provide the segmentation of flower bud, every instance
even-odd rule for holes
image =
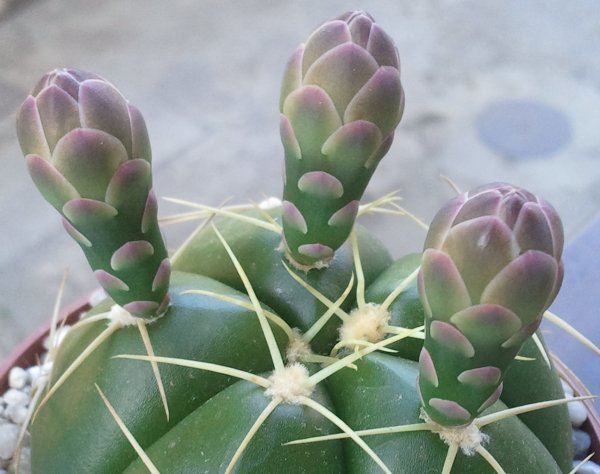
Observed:
[[[400,80],[400,65],[397,50],[391,38],[365,12],[350,12],[323,24],[295,51],[288,64],[284,77],[281,95],[281,136],[285,152],[285,173],[283,217],[285,247],[291,261],[311,267],[324,266],[333,256],[334,252],[348,237],[358,211],[359,201],[378,163],[391,146],[394,131],[401,118],[404,106],[404,95]]]
[[[420,358],[421,370],[419,384],[425,410],[433,420],[443,425],[465,425],[498,399],[501,393],[504,373],[524,342],[539,326],[544,312],[554,300],[562,281],[563,269],[561,258],[564,239],[560,217],[549,204],[523,189],[504,183],[493,183],[456,197],[447,203],[434,218],[426,239],[419,279],[420,293],[426,315],[426,339]]]
[[[111,297],[133,315],[141,317],[153,317],[165,311],[167,306],[170,266],[162,236],[158,227],[156,199],[152,190],[151,159],[150,145],[145,123],[139,111],[129,103],[113,85],[99,76],[84,71],[61,69],[44,75],[21,106],[17,118],[17,132],[30,175],[43,196],[61,213],[66,230],[81,246],[99,282]]]

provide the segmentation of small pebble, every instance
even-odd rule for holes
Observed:
[[[46,384],[50,373],[52,368],[52,362],[48,362],[43,366],[37,366],[31,370],[30,376],[32,377],[30,382],[33,389],[36,389]]]
[[[36,365],[27,369],[27,370],[29,377],[30,382],[33,383],[39,376],[41,371],[40,366]]]
[[[26,385],[28,381],[28,373],[23,369],[19,367],[15,367],[10,370],[9,376],[9,387],[16,389],[23,389]]]
[[[53,365],[52,361],[46,361],[41,367],[41,374],[42,376],[46,376],[51,374]]]
[[[581,465],[575,472],[578,474],[600,474],[600,465],[592,461],[587,461]],[[578,461],[574,461],[573,465],[574,469],[579,463]]]
[[[580,428],[586,420],[588,415],[586,407],[582,401],[575,401],[567,404],[567,406],[571,423],[574,428]],[[567,398],[573,398],[568,396],[567,396]]]
[[[18,405],[13,405],[8,407],[7,407],[5,411],[5,415],[8,419],[14,423],[19,425],[23,424],[27,417],[28,413],[28,409],[26,406]]]
[[[573,446],[574,450],[574,459],[582,459],[586,457],[590,448],[591,444],[591,438],[589,434],[584,431],[575,429],[572,433]]]
[[[27,406],[29,402],[29,396],[22,391],[15,389],[9,389],[4,395],[4,399],[7,406]]]
[[[9,423],[0,425],[0,459],[5,460],[10,459],[16,447],[20,431],[19,427],[14,424]]]
[[[561,382],[563,390],[566,396],[567,395],[568,395],[572,397],[574,396],[574,392],[572,387],[565,381],[561,379]]]
[[[15,451],[22,425],[26,422],[29,414],[29,405],[31,397],[32,389],[44,388],[49,379],[53,364],[50,357],[46,353],[42,355],[42,365],[33,366],[26,369],[18,368],[11,369],[8,382],[9,388],[5,393],[0,396],[0,474],[14,474],[13,466]],[[21,443],[19,471],[20,474],[31,474],[30,455],[30,440],[27,431]],[[63,330],[56,332],[56,340],[62,340],[69,329],[66,325]]]

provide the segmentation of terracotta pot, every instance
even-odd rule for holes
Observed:
[[[52,321],[48,321],[47,323],[41,326],[14,349],[5,360],[0,361],[0,394],[3,394],[8,388],[8,379],[10,371],[13,367],[19,367],[26,368],[38,363],[40,354],[46,351],[43,346],[44,340],[50,332]],[[74,324],[79,318],[82,313],[90,308],[89,298],[85,298],[80,300],[64,309],[61,313],[58,319],[59,325],[63,323],[68,324]]]
[[[17,366],[26,368],[37,363],[39,359],[39,354],[44,352],[43,342],[50,332],[51,321],[48,321],[13,350],[9,356],[0,363],[0,395],[8,389],[8,379],[11,368]],[[600,418],[594,406],[594,400],[585,400],[584,403],[588,412],[588,418],[581,428],[590,435],[592,441],[591,450],[595,454],[591,459],[600,464]],[[572,387],[575,395],[580,396],[591,395],[589,391],[577,376],[557,357],[552,356],[553,361],[560,376],[564,380]],[[82,313],[90,309],[89,297],[70,306],[63,310],[59,319],[59,323],[74,324],[79,318]]]

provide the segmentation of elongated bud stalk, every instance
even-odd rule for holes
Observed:
[[[140,112],[127,101],[114,86],[100,76],[82,71],[61,69],[50,72],[41,79],[21,106],[17,118],[17,132],[30,175],[42,195],[61,213],[66,230],[81,246],[100,284],[116,302],[136,317],[153,318],[167,309],[170,266],[164,242],[158,226],[156,200],[152,190],[151,153],[146,127]]]
[[[463,194],[449,201],[433,219],[425,244],[419,281],[420,293],[426,315],[426,338],[420,357],[419,386],[424,409],[432,420],[444,426],[465,426],[500,397],[505,371],[519,351],[523,343],[538,328],[544,312],[554,300],[562,281],[563,271],[561,258],[564,239],[561,222],[555,210],[547,203],[525,190],[503,183],[494,183]]]
[[[326,266],[336,250],[348,237],[357,214],[360,199],[377,165],[392,143],[394,130],[401,118],[404,106],[404,95],[400,80],[400,65],[397,50],[391,38],[365,12],[349,12],[320,26],[296,51],[288,63],[283,82],[281,96],[281,137],[285,152],[285,177],[283,203],[284,246],[290,260],[308,268]]]

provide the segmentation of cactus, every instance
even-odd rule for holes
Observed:
[[[426,240],[420,276],[420,289],[426,312],[426,338],[420,357],[420,372],[419,385],[425,411],[432,420],[447,426],[468,424],[500,397],[505,370],[520,350],[522,345],[538,328],[544,312],[551,304],[560,287],[563,273],[561,257],[564,238],[560,218],[552,207],[525,190],[501,183],[494,183],[458,196],[443,207],[433,220]]]
[[[281,132],[286,164],[283,200],[272,205],[223,208],[200,207],[199,216],[214,217],[210,225],[202,225],[169,260],[157,225],[157,204],[152,192],[149,143],[141,114],[107,81],[95,75],[73,70],[55,71],[43,77],[19,111],[18,134],[34,184],[63,217],[65,226],[82,248],[108,297],[78,322],[57,349],[48,391],[41,394],[31,426],[33,472],[87,473],[352,472],[424,473],[567,472],[571,469],[570,427],[555,370],[544,361],[543,338],[534,332],[560,286],[563,236],[559,217],[550,206],[526,191],[506,184],[492,184],[457,197],[444,206],[430,227],[423,253],[394,260],[377,238],[354,219],[374,207],[395,204],[392,196],[362,207],[358,203],[375,167],[389,147],[404,104],[396,47],[366,13],[353,12],[321,25],[291,58],[283,80]],[[522,382],[535,377],[536,388]],[[514,360],[523,352],[529,360]]]
[[[145,123],[139,111],[128,102],[112,84],[97,75],[75,70],[57,70],[43,76],[20,108],[17,119],[17,132],[30,175],[43,196],[62,214],[64,227],[82,248],[99,282],[111,297],[134,316],[149,318],[162,314],[168,305],[170,263],[158,225],[156,199],[152,191],[151,154]]]
[[[394,42],[373,20],[369,15],[362,12],[350,12],[323,24],[312,33],[305,44],[300,46],[289,60],[285,73],[281,94],[281,136],[285,151],[285,173],[283,203],[284,248],[291,262],[297,266],[315,268],[326,266],[333,257],[335,250],[347,239],[357,214],[360,199],[377,165],[391,146],[395,129],[401,118],[404,106],[404,95],[400,79],[400,61]]]

